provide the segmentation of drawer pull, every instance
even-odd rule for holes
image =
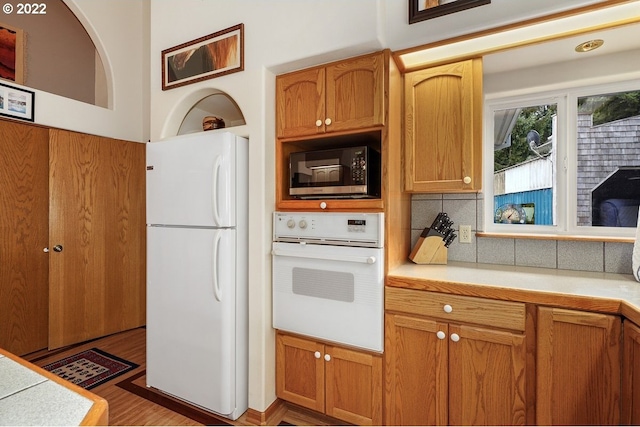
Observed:
[[[450,335],[450,337],[453,342],[458,342],[460,340],[460,336],[458,334],[454,333]]]
[[[446,335],[443,331],[438,331],[436,334],[437,338],[442,339],[440,340],[445,339]]]
[[[448,304],[445,304],[443,307],[444,312],[449,313],[451,313],[453,310],[452,306]]]

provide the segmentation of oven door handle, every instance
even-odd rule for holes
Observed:
[[[292,257],[312,259],[320,260],[339,261],[344,261],[349,262],[371,264],[375,264],[377,260],[375,256],[335,256],[327,254],[307,254],[298,252],[290,251],[284,251],[276,249],[272,249],[272,255],[277,256]]]

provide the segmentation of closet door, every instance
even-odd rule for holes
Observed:
[[[0,347],[17,355],[23,355],[47,347],[48,298],[48,255],[43,250],[48,244],[48,129],[22,123],[0,120]]]
[[[51,130],[49,144],[49,244],[51,249],[49,260],[49,348],[55,348],[141,326],[145,321],[145,145],[136,143],[60,130]]]

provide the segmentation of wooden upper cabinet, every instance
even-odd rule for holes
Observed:
[[[277,137],[287,137],[305,135],[312,135],[323,131],[325,111],[325,68],[314,68],[276,77]],[[318,126],[317,120],[322,122],[322,126]]]
[[[370,127],[385,124],[385,90],[385,58],[383,52],[337,63],[326,68],[326,107],[325,130],[331,132]]]
[[[297,137],[385,125],[385,66],[386,62],[384,51],[373,54],[363,56],[322,66],[277,76],[276,81],[276,133],[279,138]]]
[[[541,425],[618,425],[620,421],[620,396],[621,320],[618,316],[546,307],[539,307],[538,312],[536,378],[536,424]]]
[[[464,61],[412,72],[405,75],[405,136],[405,190],[409,192],[453,192],[476,191],[481,190],[482,174],[482,72],[481,58]]]

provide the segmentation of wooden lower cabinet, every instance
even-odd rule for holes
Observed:
[[[620,423],[624,425],[640,425],[640,327],[626,320],[623,323],[623,350],[622,379],[621,418]]]
[[[382,356],[318,342],[314,340],[277,332],[276,373],[276,393],[279,398],[301,406],[306,407],[347,422],[359,425],[382,425]]]
[[[526,421],[525,388],[526,374],[526,350],[524,333],[446,322],[426,317],[387,312],[385,323],[386,391],[386,425],[523,425]]]
[[[617,425],[620,421],[620,399],[621,317],[612,315],[545,307],[539,307],[537,324],[536,405],[536,424],[541,425]]]

